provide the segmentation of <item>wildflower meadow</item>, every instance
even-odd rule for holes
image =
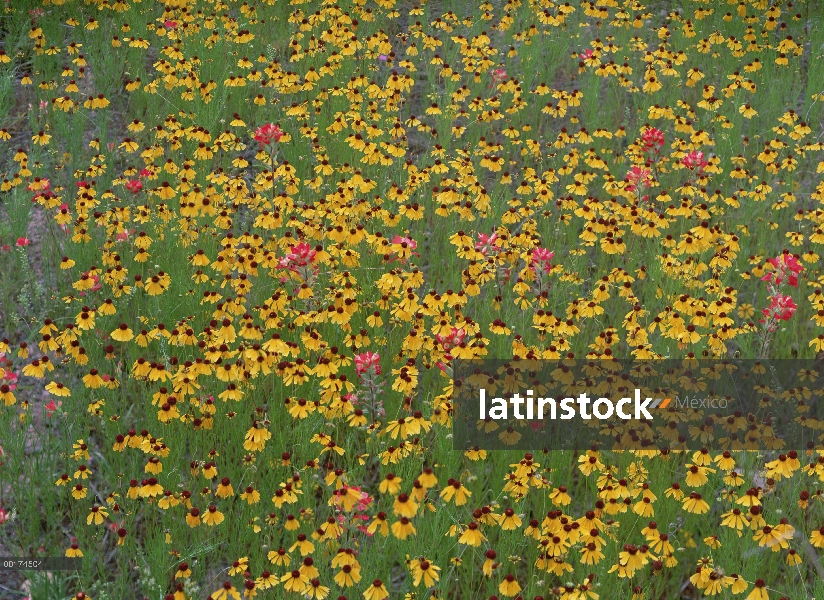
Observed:
[[[763,386],[764,403],[801,418],[824,397],[824,268],[824,3],[820,0],[245,0],[5,0],[0,7],[0,556],[75,559],[72,569],[0,568],[0,598],[15,600],[386,600],[495,600],[824,599],[824,444],[753,451],[720,449],[707,428],[695,432],[700,451],[658,451],[453,448],[453,366],[457,360],[809,360],[798,387],[783,391]]]

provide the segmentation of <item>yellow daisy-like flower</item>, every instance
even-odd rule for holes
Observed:
[[[99,525],[103,523],[108,515],[108,512],[104,509],[106,508],[95,505],[90,508],[90,513],[87,517],[87,525],[91,525],[93,522],[95,525]]]
[[[386,587],[380,579],[375,579],[369,587],[363,593],[365,600],[385,600],[389,595]]]
[[[498,588],[500,593],[504,596],[508,597],[512,597],[518,594],[522,589],[513,574],[508,574],[500,584]]]
[[[239,593],[229,581],[225,581],[220,588],[211,594],[212,600],[227,600],[230,598],[233,600],[241,600],[241,596]]]
[[[51,382],[45,386],[46,391],[56,396],[67,397],[71,396],[71,391],[64,384],[57,382]]]
[[[113,340],[120,342],[127,342],[133,339],[134,337],[133,331],[129,328],[127,324],[123,323],[110,334]]]

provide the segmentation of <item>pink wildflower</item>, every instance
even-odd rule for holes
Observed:
[[[405,236],[395,235],[391,240],[393,244],[401,245],[402,249],[412,251],[406,253],[400,258],[401,262],[406,262],[408,256],[413,255],[420,257],[420,254],[415,251],[417,247],[417,242],[412,238]],[[399,258],[396,256],[392,258],[390,262],[393,262]]]
[[[167,29],[173,29],[177,27],[177,23],[174,21],[170,20],[166,20],[164,23],[164,27]]]
[[[3,508],[0,508],[0,526],[8,520],[8,518],[7,514]]]
[[[132,228],[121,232],[116,235],[115,241],[120,242],[124,242],[128,240],[130,235],[135,234],[135,230],[136,229]]]
[[[54,412],[62,405],[62,400],[56,403],[52,399],[45,407],[47,411],[46,416],[51,417]]]
[[[374,374],[377,375],[381,373],[380,364],[380,357],[378,353],[366,351],[368,352],[357,355],[354,358],[356,368],[356,372],[359,376],[374,369]]]
[[[99,276],[95,274],[92,277],[94,283],[90,291],[97,291],[102,288],[102,284]],[[79,296],[84,296],[86,292],[80,292]],[[88,271],[83,273],[88,276]]]
[[[499,239],[497,233],[493,233],[490,235],[478,233],[478,240],[475,245],[475,249],[480,252],[486,257],[490,251],[497,253],[501,248],[494,243]]]
[[[449,360],[453,358],[449,352],[452,348],[460,345],[463,341],[465,339],[466,333],[463,329],[459,329],[455,327],[452,327],[450,333],[445,336],[438,334],[436,335],[436,339],[447,353],[445,358]]]
[[[532,250],[531,263],[530,267],[534,271],[536,267],[548,274],[552,267],[550,262],[554,256],[554,253],[544,248],[539,247]]]
[[[762,310],[762,313],[769,318],[787,321],[793,316],[797,308],[797,307],[790,295],[785,296],[778,294],[778,295],[770,297],[771,302],[770,306]]]
[[[643,144],[643,151],[646,152],[653,151],[658,153],[665,142],[665,137],[662,131],[656,128],[650,128],[645,130],[641,137]]]
[[[286,256],[280,259],[279,266],[290,270],[296,272],[298,267],[305,267],[312,263],[317,253],[308,243],[302,242],[290,248],[290,253]]]
[[[3,375],[1,380],[7,382],[11,391],[13,391],[17,388],[17,384],[18,378],[17,374],[10,370],[11,363],[7,359]],[[1,360],[0,364],[2,364]]]
[[[31,240],[30,240],[26,237],[19,237],[16,242],[16,246],[19,247],[25,247],[30,245],[31,244]]]
[[[491,69],[490,72],[492,76],[492,83],[487,87],[493,88],[500,82],[504,81],[508,76],[504,69],[499,68],[497,69]]]
[[[793,255],[787,254],[782,254],[777,257],[768,259],[767,262],[774,266],[774,271],[768,273],[760,280],[779,285],[786,279],[788,284],[793,287],[798,287],[798,280],[797,276],[804,268]]]
[[[682,158],[681,163],[690,170],[697,169],[700,171],[708,164],[704,157],[703,151],[692,151]]]
[[[258,128],[255,132],[254,138],[263,148],[277,142],[278,143],[284,132],[276,125],[269,123]]]
[[[637,187],[648,188],[651,184],[651,170],[634,165],[628,172],[626,176],[626,181],[631,185],[627,185],[626,189],[631,192],[636,191]]]
[[[127,190],[134,194],[138,193],[143,188],[143,184],[139,180],[133,179],[124,184]]]

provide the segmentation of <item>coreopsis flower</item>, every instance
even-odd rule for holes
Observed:
[[[344,484],[341,488],[334,491],[329,503],[341,508],[346,512],[350,512],[354,510],[361,511],[365,511],[371,503],[373,499],[369,494],[365,492],[358,486],[351,486]]]
[[[90,525],[93,523],[96,525],[99,525],[103,523],[108,514],[104,507],[95,505],[90,508],[90,513],[87,518],[87,524]]]
[[[502,515],[497,515],[497,521],[503,531],[515,530],[522,525],[522,521],[512,508],[507,508]]]
[[[208,510],[204,513],[202,518],[204,523],[209,526],[215,526],[219,524],[224,520],[224,516],[217,508],[213,503],[208,508]]]
[[[389,536],[390,528],[388,523],[386,514],[382,511],[379,511],[375,516],[372,522],[368,527],[367,530],[370,534],[374,534],[377,530],[383,537]]]
[[[345,564],[341,566],[341,570],[334,576],[334,580],[337,585],[344,588],[356,585],[361,579],[361,572],[360,567],[356,564]]]
[[[410,560],[409,567],[413,576],[413,586],[418,587],[422,581],[425,587],[429,588],[435,585],[440,580],[440,568],[422,557],[418,560]]]
[[[418,510],[419,506],[409,495],[402,493],[395,498],[393,506],[393,513],[401,517],[411,518],[415,516]]]
[[[755,581],[754,588],[746,598],[746,600],[770,600],[766,589],[766,584],[764,580],[759,578]]]
[[[179,564],[174,577],[176,579],[182,578],[184,579],[190,577],[192,573],[187,562],[184,561]]]
[[[567,489],[565,486],[561,486],[551,492],[550,498],[556,506],[564,506],[570,504],[571,500],[570,496],[567,493]]]
[[[461,506],[467,503],[468,499],[472,494],[459,480],[449,479],[448,484],[440,493],[440,497],[444,499],[447,502],[454,500],[456,506]]]
[[[463,530],[458,540],[459,543],[476,547],[480,546],[482,542],[486,540],[486,538],[482,533],[477,522],[473,521]]]
[[[311,599],[324,600],[327,596],[329,594],[330,588],[321,584],[320,580],[317,578],[312,578],[304,592],[305,596]]]
[[[129,328],[127,324],[121,323],[118,328],[111,332],[111,336],[113,340],[120,342],[127,342],[134,338],[133,331]]]
[[[383,494],[397,495],[400,491],[403,480],[390,472],[379,485],[379,491]]]
[[[408,537],[416,535],[416,530],[410,519],[406,517],[402,517],[401,519],[393,524],[391,528],[392,534],[397,538],[401,540],[406,540]]]
[[[365,600],[385,600],[389,595],[386,587],[380,579],[375,579],[363,594]]]
[[[814,547],[819,548],[824,548],[824,527],[821,528],[812,532],[810,536],[810,542]]]
[[[72,395],[70,391],[64,384],[57,382],[51,382],[45,386],[46,391],[56,396],[64,396],[68,397]]]
[[[241,597],[239,593],[234,587],[230,581],[225,581],[219,589],[211,594],[212,600],[229,600],[230,597],[234,600],[241,600]]]
[[[522,589],[513,574],[508,574],[499,585],[499,592],[506,597],[512,597],[518,594]]]
[[[709,511],[709,504],[703,499],[701,495],[693,491],[683,502],[684,509],[693,514],[702,514]]]
[[[417,247],[417,242],[408,236],[395,235],[392,239],[392,250],[395,255],[392,260],[400,260],[403,264],[412,255],[420,257],[420,254],[415,251]]]

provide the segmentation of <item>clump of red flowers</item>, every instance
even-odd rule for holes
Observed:
[[[261,147],[267,147],[275,143],[279,142],[284,133],[277,125],[270,123],[257,128],[254,135],[254,139],[259,143]]]

